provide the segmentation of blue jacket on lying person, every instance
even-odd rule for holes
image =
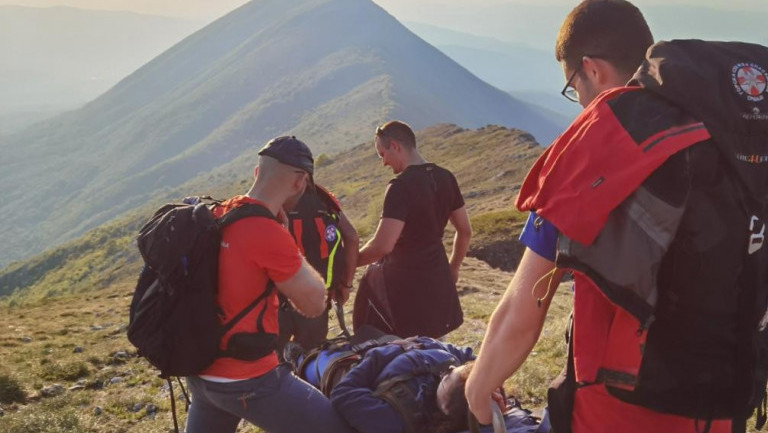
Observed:
[[[461,348],[426,337],[415,337],[401,340],[368,350],[358,364],[348,372],[333,389],[330,396],[332,404],[352,427],[361,433],[446,432],[465,430],[467,425],[467,405],[463,395],[463,385],[469,373],[467,362],[474,359],[471,348]]]
[[[469,433],[468,407],[464,393],[466,380],[474,365],[474,356],[470,348],[461,348],[426,337],[414,337],[403,340],[394,336],[372,333],[367,340],[358,338],[356,345],[348,340],[329,341],[324,347],[306,354],[293,348],[285,358],[293,363],[301,377],[330,396],[332,405],[358,433],[441,433],[456,432]],[[550,431],[545,409],[544,419],[539,420],[512,398],[504,401],[503,392],[499,390],[497,403],[506,409],[504,420],[505,433],[539,433]],[[494,433],[492,426],[480,426],[480,433]]]

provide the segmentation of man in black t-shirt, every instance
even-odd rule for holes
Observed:
[[[365,324],[374,326],[385,332],[403,337],[419,335],[439,338],[459,326],[464,319],[455,286],[461,263],[467,252],[472,231],[461,193],[456,180],[451,172],[425,160],[416,149],[415,136],[409,125],[399,121],[391,121],[376,129],[375,148],[384,165],[390,167],[397,176],[389,182],[385,195],[383,213],[374,237],[359,251],[357,266],[369,265],[355,300],[353,321],[356,329]],[[449,220],[456,230],[450,261],[446,256],[442,241],[444,230]]]

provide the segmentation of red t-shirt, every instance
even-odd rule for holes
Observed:
[[[258,217],[240,219],[223,229],[219,260],[218,291],[218,302],[224,313],[222,322],[225,323],[235,316],[263,292],[269,279],[277,283],[284,281],[294,276],[301,266],[302,260],[297,245],[286,229],[274,220]],[[279,364],[275,352],[255,361],[243,361],[225,357],[219,358],[210,366],[203,371],[201,375],[222,377],[230,379],[246,379],[263,375]],[[224,349],[230,336],[239,332],[255,332],[257,317],[263,306],[258,305],[229,331],[222,339],[221,348]],[[278,334],[278,323],[277,319],[278,303],[277,293],[273,292],[266,300],[268,306],[263,319],[264,328],[266,332]],[[236,207],[246,203],[264,204],[246,196],[236,196],[215,209],[214,213],[217,217]]]

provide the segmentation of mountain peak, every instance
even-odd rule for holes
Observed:
[[[465,128],[497,124],[528,130],[543,143],[554,137],[560,126],[531,108],[482,81],[406,29],[388,13],[369,0],[254,0],[193,34],[118,83],[115,87],[79,110],[60,116],[0,144],[7,156],[0,164],[0,179],[14,191],[25,191],[0,205],[8,220],[0,232],[8,244],[0,258],[1,264],[65,241],[190,181],[217,168],[213,185],[246,175],[255,161],[254,151],[270,138],[282,134],[300,135],[317,153],[343,150],[368,139],[374,126],[392,118],[402,119],[418,129],[437,123],[454,123]],[[36,203],[34,213],[27,211],[28,203]]]

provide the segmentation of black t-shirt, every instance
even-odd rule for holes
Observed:
[[[455,178],[449,171],[434,164],[429,163],[408,167],[390,182],[386,192],[382,217],[397,219],[405,222],[404,228],[393,250],[383,261],[384,280],[394,322],[394,330],[390,332],[403,337],[418,335],[436,337],[442,336],[459,326],[463,320],[463,315],[443,243],[442,237],[451,212],[465,205]]]
[[[442,241],[443,234],[451,212],[465,205],[456,180],[451,172],[432,163],[426,164],[409,166],[389,183],[385,196],[382,217],[396,219],[405,222],[402,232],[389,258],[392,263],[409,267],[428,268],[437,261],[445,261],[446,257]]]

